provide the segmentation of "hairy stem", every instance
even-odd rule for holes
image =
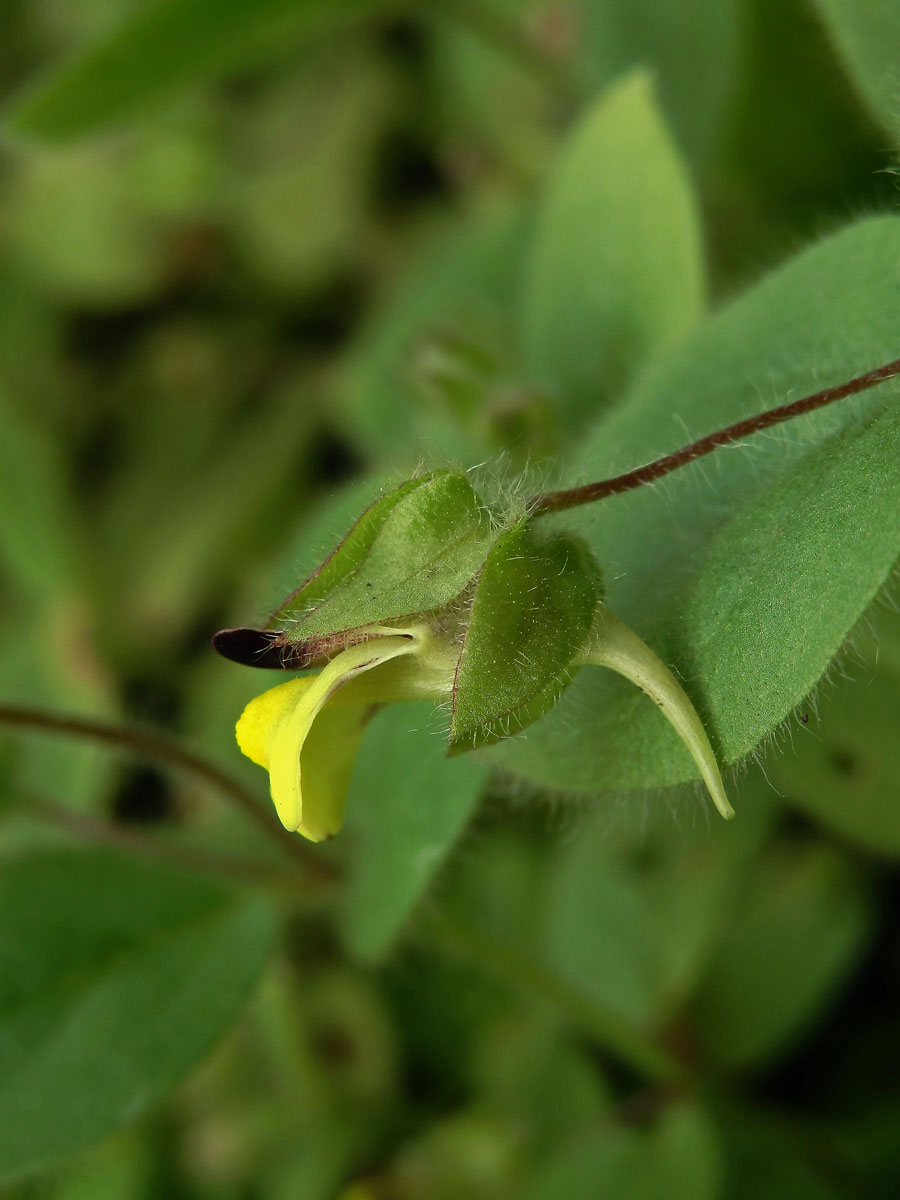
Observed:
[[[581,486],[534,496],[529,503],[530,510],[536,515],[558,512],[581,506],[652,483],[672,472],[720,448],[789,420],[869,389],[900,374],[900,358],[890,363],[867,372],[844,383],[828,388],[796,401],[761,413],[704,437],[677,451],[621,475]]]
[[[210,761],[184,747],[180,742],[158,733],[84,717],[62,715],[15,705],[0,704],[0,724],[14,727],[101,742],[163,764],[191,775],[219,792],[271,838],[309,875],[323,881],[334,876],[333,868],[309,850],[299,838],[287,833],[260,806],[252,793]]]

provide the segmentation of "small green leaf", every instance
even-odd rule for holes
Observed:
[[[785,849],[760,861],[736,903],[734,915],[695,1003],[696,1028],[717,1068],[747,1068],[775,1054],[798,1032],[809,1029],[853,967],[864,946],[871,924],[872,910],[863,881],[846,860],[827,846],[811,844],[798,849]]]
[[[447,763],[445,741],[434,725],[431,704],[395,706],[378,715],[363,744],[349,793],[346,831],[355,843],[343,917],[345,938],[353,953],[365,960],[380,957],[387,950],[468,821],[477,802],[486,773],[485,766],[466,756]]]
[[[894,0],[867,0],[862,4],[849,0],[814,0],[813,7],[818,9],[839,56],[853,84],[874,118],[896,141],[900,141],[900,95],[898,91],[897,65],[900,60],[900,10]]]
[[[327,5],[317,0],[154,0],[118,22],[113,28],[25,95],[7,116],[7,128],[15,133],[58,142],[78,137],[142,112],[146,107],[191,84],[250,65],[283,47],[284,40],[305,26],[313,31],[331,16],[329,9],[352,10],[366,6],[367,0],[340,0],[340,4]]]
[[[615,85],[584,115],[565,144],[539,215],[521,307],[521,337],[526,366],[539,384],[554,390],[572,422],[581,425],[621,393],[622,388],[655,353],[679,340],[701,315],[704,303],[704,276],[699,219],[689,177],[657,108],[649,76],[638,71]]]
[[[529,1131],[528,1158],[537,1162],[580,1126],[602,1119],[612,1106],[613,1100],[598,1063],[590,1058],[590,1050],[569,1033],[561,1029],[551,1015],[542,1011],[523,1013],[515,1010],[504,1013],[484,1030],[472,1058],[474,1090],[482,1096],[481,1105],[514,1116]]]
[[[273,916],[267,904],[208,880],[111,853],[40,854],[5,863],[0,881],[0,1178],[11,1178],[48,1165],[126,1123],[162,1097],[232,1024],[244,1005],[273,944]]]
[[[451,748],[463,750],[504,737],[536,719],[553,704],[571,677],[572,661],[587,640],[600,596],[600,574],[583,545],[563,535],[542,536],[525,519],[497,540],[485,560],[478,581],[454,686]]]

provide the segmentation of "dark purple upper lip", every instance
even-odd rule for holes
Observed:
[[[226,659],[245,665],[269,669],[294,670],[310,665],[315,655],[310,653],[310,647],[305,643],[285,643],[278,631],[257,629],[246,627],[219,630],[211,639],[213,648]]]

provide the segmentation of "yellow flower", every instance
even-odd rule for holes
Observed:
[[[326,840],[340,830],[350,779],[363,731],[370,716],[380,704],[396,700],[443,699],[451,694],[456,659],[451,648],[422,624],[403,629],[375,626],[359,631],[365,639],[338,653],[318,674],[296,678],[269,690],[248,703],[235,729],[240,751],[269,772],[271,796],[284,827],[314,841]]]

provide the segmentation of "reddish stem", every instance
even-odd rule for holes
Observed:
[[[673,471],[717,449],[796,417],[873,387],[900,374],[900,358],[841,384],[826,389],[796,401],[745,419],[731,426],[708,435],[668,455],[618,476],[573,488],[538,495],[529,502],[529,508],[536,515],[567,510],[652,483]]]

